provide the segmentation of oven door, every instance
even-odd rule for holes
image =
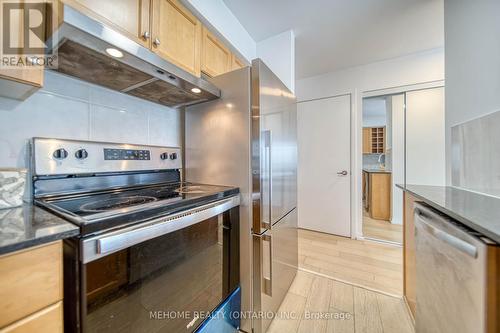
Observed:
[[[81,241],[82,255],[80,267],[80,314],[81,332],[191,332],[196,330],[208,315],[239,286],[239,262],[238,197],[227,199],[153,221]]]

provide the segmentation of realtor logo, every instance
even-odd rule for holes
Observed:
[[[46,43],[48,33],[52,27],[48,26],[53,22],[52,15],[57,12],[53,7],[56,1],[0,0],[1,6],[1,22],[0,26],[1,32],[1,67],[8,68],[16,68],[30,66],[46,66],[53,67],[53,63],[56,57],[52,54],[48,54],[49,47]]]

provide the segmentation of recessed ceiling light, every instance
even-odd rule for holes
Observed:
[[[114,48],[107,48],[105,51],[111,56],[117,58],[122,58],[124,53],[119,50]]]
[[[192,92],[197,94],[201,93],[201,90],[198,88],[192,88],[191,90]]]

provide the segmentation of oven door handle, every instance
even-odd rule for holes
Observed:
[[[174,214],[151,221],[146,222],[103,235],[90,238],[83,241],[82,262],[87,263],[110,254],[154,238],[182,229],[210,218],[239,205],[240,201],[239,196],[233,196],[233,197],[197,207],[189,210]]]

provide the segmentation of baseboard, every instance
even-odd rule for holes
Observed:
[[[406,296],[403,296],[403,300],[405,305],[405,307],[409,316],[411,320],[411,322],[413,326],[414,329],[415,327],[415,317],[414,317],[412,312],[409,306]]]

